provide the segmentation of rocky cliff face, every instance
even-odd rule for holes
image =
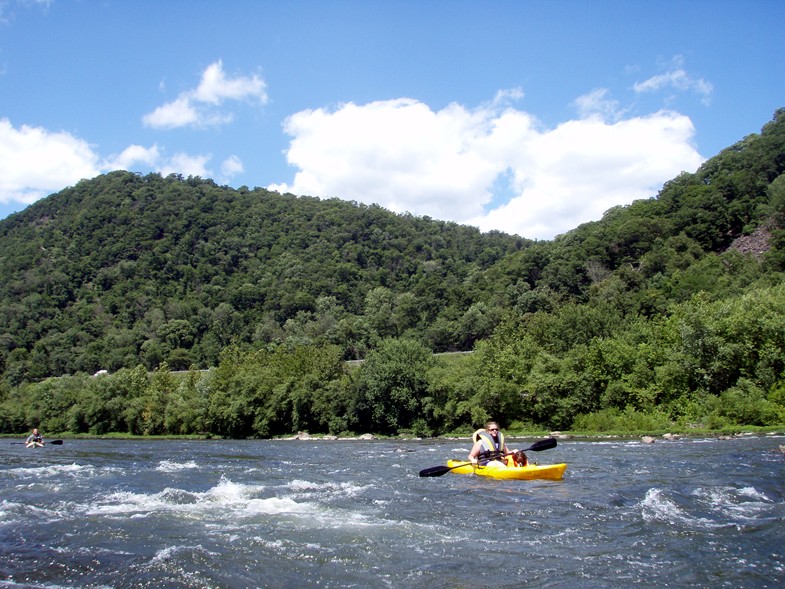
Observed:
[[[770,231],[765,227],[758,227],[751,235],[744,235],[734,240],[729,249],[734,249],[746,254],[750,254],[759,259],[770,247],[769,241],[771,237]]]

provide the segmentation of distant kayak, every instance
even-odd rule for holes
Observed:
[[[567,467],[566,463],[542,465],[529,464],[525,466],[505,466],[497,462],[492,462],[485,466],[479,466],[475,467],[462,461],[454,460],[449,460],[446,466],[452,468],[451,472],[458,474],[474,474],[499,479],[535,480],[536,479],[561,480]]]
[[[48,444],[49,445],[63,445],[63,440],[51,440],[53,441],[45,442],[32,441],[30,442],[12,442],[12,444],[22,444],[26,446],[26,448],[38,448],[43,447]]]

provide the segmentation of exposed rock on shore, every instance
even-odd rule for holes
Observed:
[[[337,440],[339,436],[331,435],[327,435],[315,437],[311,436],[307,431],[300,431],[293,436],[285,439],[294,440],[306,440],[310,441],[317,440]],[[365,440],[372,440],[376,437],[372,434],[364,434],[350,439]]]

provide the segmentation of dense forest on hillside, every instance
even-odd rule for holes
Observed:
[[[77,372],[113,371],[139,363],[152,370],[163,362],[176,369],[214,367],[221,350],[231,343],[253,346],[289,342],[341,345],[346,359],[360,359],[384,337],[412,336],[435,350],[470,349],[477,338],[488,337],[498,319],[488,299],[490,291],[480,280],[483,270],[530,243],[517,237],[409,215],[396,215],[377,206],[218,186],[209,180],[116,172],[77,184],[0,223],[0,338],[0,366],[12,383]]]
[[[785,108],[761,130],[709,159],[696,173],[683,173],[666,184],[657,197],[609,210],[600,221],[585,224],[551,241],[538,242],[348,202],[216,186],[210,180],[117,172],[86,180],[0,222],[0,366],[4,376],[0,400],[0,431],[18,431],[37,423],[59,432],[210,433],[235,437],[278,435],[306,429],[313,432],[441,433],[475,425],[492,415],[507,426],[600,429],[635,423],[642,427],[785,424]],[[458,362],[433,357],[433,351],[476,350]],[[366,359],[360,367],[346,371],[346,359]]]

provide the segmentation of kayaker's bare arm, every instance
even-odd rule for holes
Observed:
[[[481,441],[477,441],[473,446],[468,456],[469,461],[473,463],[477,463],[479,454],[482,450],[483,446]]]

